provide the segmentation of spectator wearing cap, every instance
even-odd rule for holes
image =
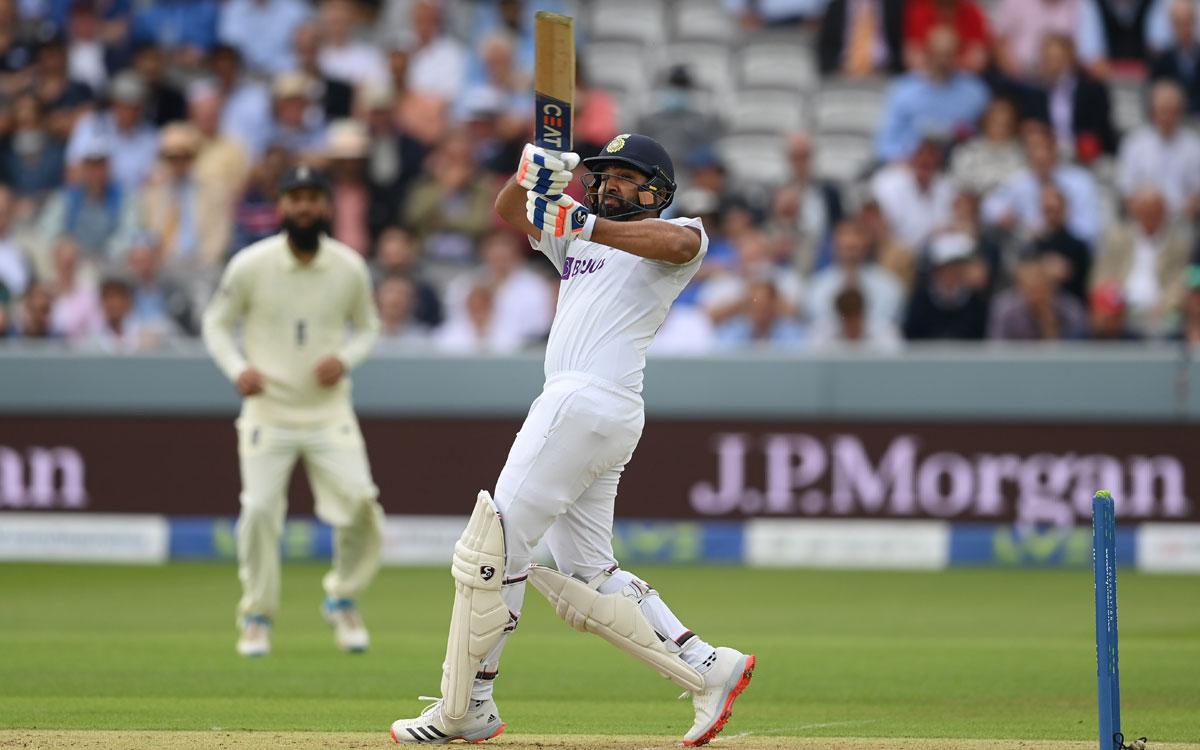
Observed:
[[[1026,166],[984,197],[982,212],[986,223],[999,226],[1020,238],[1029,238],[1045,224],[1042,212],[1041,189],[1044,184],[1053,183],[1067,199],[1067,226],[1071,233],[1092,247],[1099,237],[1102,226],[1096,184],[1090,172],[1076,165],[1059,161],[1057,142],[1046,126],[1033,126],[1025,129],[1024,144]]]
[[[256,80],[244,74],[241,55],[236,48],[226,45],[218,45],[209,57],[208,67],[213,76],[213,81],[223,104],[220,127],[223,134],[241,143],[253,162],[261,158],[267,146],[271,131],[271,97],[268,88]]]
[[[889,86],[875,141],[875,154],[884,161],[893,162],[907,158],[917,147],[923,136],[936,135],[946,138],[960,139],[970,134],[989,99],[987,88],[975,75],[962,71],[957,67],[958,37],[950,27],[940,26],[930,31],[927,39],[923,68],[898,78]]]
[[[1107,87],[1090,76],[1078,63],[1073,39],[1066,35],[1051,35],[1043,41],[1039,85],[1032,90],[1027,101],[1025,115],[1049,124],[1062,152],[1074,156],[1082,162],[1090,162],[1102,154],[1114,154],[1119,140],[1112,122],[1110,98]]]
[[[417,92],[431,95],[447,102],[452,102],[460,96],[466,84],[468,54],[461,44],[445,31],[440,5],[430,0],[417,0],[412,7],[411,26],[414,40],[409,50],[411,57],[407,72],[409,88]]]
[[[716,343],[722,349],[743,349],[749,347],[777,349],[798,349],[803,347],[807,339],[807,330],[790,313],[774,281],[770,277],[750,279],[746,284],[737,312],[720,324],[716,330]]]
[[[832,229],[841,221],[843,212],[840,193],[835,185],[812,176],[813,145],[806,133],[793,133],[786,138],[787,157],[791,172],[789,180],[777,190],[772,198],[772,228],[783,245],[787,256],[802,275],[809,275],[825,253]]]
[[[981,119],[976,137],[954,149],[950,164],[950,174],[958,186],[979,194],[984,194],[997,187],[1023,167],[1024,160],[1017,134],[1017,109],[1012,100],[997,96],[990,101]]]
[[[491,226],[495,188],[489,181],[481,179],[478,168],[473,161],[473,145],[464,132],[452,132],[447,135],[425,162],[425,172],[414,183],[399,216],[402,224],[410,228],[423,246],[426,260],[445,269],[458,268],[475,260],[475,246]]]
[[[323,114],[315,101],[314,81],[303,73],[289,72],[276,77],[272,87],[272,121],[267,140],[269,145],[278,145],[297,156],[316,153],[324,148],[327,135]]]
[[[381,324],[379,339],[376,345],[376,349],[400,349],[423,346],[428,343],[430,332],[427,326],[416,317],[416,292],[413,282],[405,275],[389,275],[384,277],[376,287],[375,294]]]
[[[867,309],[867,299],[861,290],[853,285],[847,285],[838,291],[832,301],[832,315],[825,315],[822,322],[815,324],[812,339],[812,348],[816,351],[852,351],[882,353],[893,353],[901,349],[901,339],[893,321],[877,319],[870,316]]]
[[[13,230],[15,195],[8,187],[0,184],[0,286],[14,297],[20,297],[32,281],[32,276],[28,258],[26,252],[15,236]]]
[[[144,118],[145,85],[140,76],[132,71],[126,71],[114,77],[109,86],[109,107],[107,111],[97,111],[86,114],[76,124],[67,147],[67,157],[70,167],[78,165],[85,150],[96,141],[106,141],[110,150],[110,168],[114,181],[125,191],[136,191],[148,177],[154,166],[158,151],[158,133]]]
[[[911,69],[923,66],[930,33],[939,26],[947,26],[955,32],[959,40],[958,65],[960,69],[982,74],[988,62],[988,50],[991,42],[986,15],[973,0],[910,0],[906,3],[904,23],[905,55]]]
[[[172,122],[184,120],[187,116],[187,102],[181,90],[166,78],[167,59],[163,49],[153,44],[142,43],[135,48],[133,56],[133,70],[140,76],[146,87],[145,108],[146,118],[157,126],[161,127]]]
[[[512,164],[517,163],[528,136],[528,125],[530,121],[532,110],[521,116],[516,113],[505,113],[503,97],[496,89],[476,87],[467,91],[460,103],[457,116],[459,123],[474,143],[474,160],[490,175],[500,179],[511,171]]]
[[[0,143],[0,181],[11,186],[20,197],[39,200],[62,184],[64,169],[64,145],[49,129],[42,105],[32,93],[25,93],[15,98],[12,109],[13,128],[6,142]]]
[[[297,67],[292,48],[293,36],[310,15],[308,5],[300,0],[226,0],[219,9],[217,34],[220,41],[238,49],[249,67],[259,74],[273,76]]]
[[[359,109],[364,112],[369,139],[367,157],[367,178],[372,190],[373,202],[371,209],[373,233],[377,234],[381,228],[394,222],[396,206],[404,205],[411,184],[421,173],[423,162],[429,149],[405,127],[396,118],[397,101],[390,89],[379,87],[367,87],[359,91]]]
[[[217,41],[218,3],[214,0],[159,0],[153,3],[138,5],[133,14],[131,25],[131,36],[134,42],[155,44],[171,52],[173,58],[184,64],[196,64],[213,48]]]
[[[173,123],[162,130],[160,163],[153,178],[139,194],[140,226],[159,237],[165,261],[169,264],[194,269],[213,269],[223,260],[230,245],[232,231],[231,216],[218,210],[222,204],[205,193],[212,185],[199,181],[195,169],[196,158],[200,147],[200,135],[189,123]]]
[[[318,62],[321,73],[330,78],[348,82],[353,85],[384,85],[388,80],[387,64],[379,48],[365,39],[356,38],[357,28],[360,22],[359,11],[353,0],[322,0],[319,11],[321,41]]]
[[[325,155],[327,159],[331,185],[331,236],[365,256],[370,250],[372,233],[371,220],[371,191],[366,179],[366,168],[369,144],[369,138],[366,128],[356,120],[340,120],[330,125]],[[385,217],[375,217],[377,222],[387,221]]]
[[[1136,341],[1143,338],[1128,326],[1127,308],[1121,290],[1118,285],[1111,283],[1103,283],[1093,288],[1090,293],[1089,320],[1090,337],[1094,340],[1104,342]]]
[[[115,257],[137,226],[138,216],[135,195],[116,183],[110,173],[110,154],[108,144],[100,140],[82,146],[79,153],[78,178],[75,182],[60,189],[46,203],[39,218],[39,234],[45,244],[50,244],[63,235],[71,235],[87,257],[102,264]]]
[[[376,248],[370,267],[376,285],[381,284],[384,279],[390,276],[403,276],[411,282],[415,299],[413,315],[422,324],[431,329],[441,324],[443,319],[442,304],[437,291],[425,278],[420,263],[420,251],[411,233],[395,225],[383,229],[376,243]]]
[[[55,244],[52,254],[53,271],[52,286],[53,305],[51,313],[51,327],[73,341],[84,340],[99,326],[101,314],[95,279],[95,268],[81,259],[78,245],[71,237],[64,235]]]
[[[722,134],[722,125],[711,108],[709,92],[701,91],[687,66],[679,65],[670,69],[663,84],[652,93],[650,106],[636,124],[635,131],[647,135],[662,144],[668,153],[687,153],[700,147],[711,147]]]
[[[1032,239],[1028,254],[1045,259],[1048,271],[1065,291],[1073,295],[1082,303],[1087,303],[1087,289],[1092,262],[1092,254],[1087,244],[1071,233],[1067,225],[1067,203],[1063,192],[1051,183],[1041,188],[1041,200],[1043,223]]]
[[[319,58],[321,47],[321,29],[315,20],[302,23],[296,27],[293,38],[293,48],[296,60],[295,69],[307,75],[313,83],[316,97],[320,102],[327,122],[352,116],[355,102],[355,88],[350,82],[326,75],[321,69]],[[382,88],[385,84],[373,83],[369,87],[376,89]]]
[[[900,74],[904,69],[903,50],[904,0],[832,0],[826,7],[818,33],[817,59],[820,71],[824,76],[836,75],[859,78],[873,75]]]
[[[835,228],[833,235],[834,263],[812,275],[809,283],[806,301],[809,319],[816,325],[827,324],[835,309],[833,301],[841,289],[851,285],[858,288],[864,296],[868,318],[875,320],[897,322],[900,318],[904,294],[900,281],[889,271],[878,265],[869,255],[870,248],[866,234],[856,221],[846,219]]]
[[[1087,335],[1087,314],[1082,304],[1075,298],[1060,289],[1042,259],[1029,256],[1018,263],[1015,275],[1015,286],[999,293],[993,301],[989,315],[988,334],[990,339],[1016,341],[1081,339]]]
[[[1130,326],[1147,336],[1162,336],[1168,331],[1171,316],[1183,298],[1185,273],[1192,249],[1192,234],[1186,224],[1170,220],[1164,197],[1156,187],[1145,187],[1134,194],[1130,202],[1131,221],[1115,225],[1104,238],[1091,275],[1092,286],[1110,283],[1117,285],[1129,309]]]
[[[992,19],[994,53],[999,71],[1011,79],[1031,81],[1037,77],[1044,40],[1051,35],[1065,35],[1073,38],[1080,60],[1086,65],[1091,65],[1104,55],[1103,41],[1099,18],[1090,0],[1000,0],[995,7]]]
[[[960,233],[945,233],[932,238],[927,256],[928,268],[918,278],[908,303],[903,326],[904,338],[911,340],[981,340],[986,336],[988,315],[988,292],[977,283],[978,274],[972,273],[972,264],[979,262],[974,256],[974,242],[972,238]]]
[[[1171,0],[1169,7],[1171,42],[1151,60],[1150,75],[1153,81],[1166,80],[1174,81],[1186,93],[1188,104],[1187,109],[1190,114],[1200,113],[1200,33],[1197,26],[1197,15],[1193,0]]]
[[[1123,198],[1129,200],[1142,185],[1153,184],[1161,188],[1171,215],[1195,219],[1200,216],[1200,136],[1184,125],[1185,106],[1184,93],[1177,83],[1160,80],[1152,86],[1150,98],[1150,122],[1127,135],[1122,145],[1117,164],[1117,184]]]
[[[942,169],[943,148],[939,140],[923,139],[906,160],[883,168],[872,177],[869,188],[871,196],[877,203],[889,228],[901,245],[910,248],[920,248],[936,229],[948,222],[951,213],[954,193],[953,185]]]

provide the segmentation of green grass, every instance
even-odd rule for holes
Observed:
[[[638,569],[703,638],[757,652],[761,664],[730,729],[764,735],[1065,739],[1088,740],[1095,736],[1095,663],[1091,579],[1086,571],[839,572],[649,567]],[[162,567],[0,565],[0,728],[351,730],[385,731],[391,720],[420,710],[416,695],[437,693],[450,592],[447,570],[386,569],[361,603],[374,639],[368,655],[339,654],[317,612],[322,567],[302,565],[285,566],[284,599],[270,658],[246,661],[233,655],[236,572],[226,565],[178,564]],[[496,696],[511,731],[525,733],[680,734],[690,723],[690,704],[673,701],[679,690],[594,637],[576,633],[559,621],[531,588],[522,623],[506,654]],[[1124,729],[1162,741],[1200,741],[1200,578],[1122,574],[1120,622]]]

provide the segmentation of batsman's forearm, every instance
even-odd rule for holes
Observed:
[[[641,257],[681,265],[692,261],[699,251],[701,242],[699,233],[695,230],[655,219],[635,221],[619,221],[597,218],[591,236],[593,242],[610,246]]]

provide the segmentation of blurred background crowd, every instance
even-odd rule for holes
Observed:
[[[579,39],[575,149],[589,157],[620,132],[643,132],[661,141],[673,156],[680,188],[670,215],[702,216],[711,242],[706,261],[666,322],[652,352],[699,353],[744,348],[897,350],[912,340],[1200,340],[1200,262],[1194,231],[1200,212],[1200,15],[1193,0],[777,0],[0,0],[0,337],[9,344],[38,340],[114,352],[177,346],[197,336],[198,319],[224,265],[241,247],[277,232],[276,183],[285,168],[302,161],[327,170],[333,184],[331,234],[369,259],[383,326],[380,348],[506,353],[540,346],[552,320],[558,280],[550,264],[498,223],[491,202],[532,132],[533,13],[542,8],[575,15]]]

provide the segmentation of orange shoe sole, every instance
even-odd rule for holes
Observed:
[[[749,655],[741,677],[727,698],[719,717],[705,733],[695,740],[683,740],[682,745],[690,747],[701,746],[707,744],[721,732],[732,715],[732,705],[737,698],[748,686],[752,678],[756,663],[755,655]]]

